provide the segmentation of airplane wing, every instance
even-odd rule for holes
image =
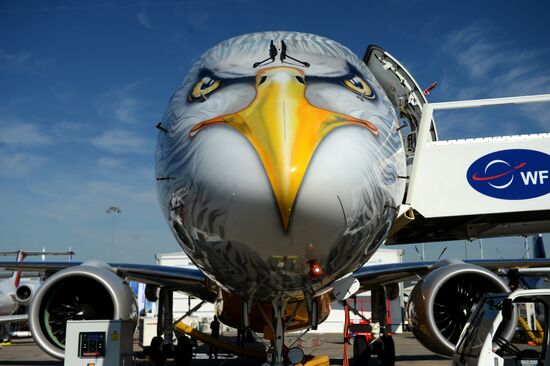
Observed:
[[[216,294],[204,273],[198,269],[183,268],[155,265],[112,263],[110,265],[119,276],[139,282],[161,286],[166,286],[176,290],[185,292],[191,295],[211,302],[215,300]],[[397,263],[365,266],[354,272],[354,276],[359,280],[363,291],[378,287],[408,280],[417,279],[446,264],[445,261],[429,261],[424,262]],[[501,259],[499,260],[468,260],[463,262],[475,265],[494,271],[505,269],[517,269],[550,267],[550,259]],[[83,264],[79,262],[0,262],[0,268],[15,270],[42,272],[48,274],[52,274],[62,269]]]
[[[365,266],[354,272],[354,276],[358,279],[361,284],[361,290],[367,290],[382,286],[419,278],[424,276],[430,272],[449,263],[446,261],[432,262],[421,262],[399,263]],[[464,263],[476,265],[492,271],[496,271],[506,269],[524,269],[528,268],[532,269],[544,267],[550,267],[550,259],[542,258],[544,259],[511,259],[489,260],[465,260]],[[535,272],[529,271],[533,273],[542,273],[539,271]]]
[[[199,298],[211,302],[215,300],[216,292],[212,290],[212,285],[202,271],[198,269],[172,267],[168,266],[118,263],[110,263],[108,264],[120,277],[144,283],[169,287],[177,291],[182,291]],[[84,264],[80,262],[0,262],[0,268],[11,270],[30,271],[34,271],[44,273],[48,276],[60,270],[71,267]]]
[[[23,322],[28,320],[28,315],[26,314],[20,314],[18,315],[12,315],[0,316],[0,323],[13,322]]]

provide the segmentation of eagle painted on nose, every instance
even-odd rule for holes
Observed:
[[[395,214],[384,207],[397,207],[402,200],[405,184],[396,177],[406,174],[404,150],[395,112],[385,93],[366,66],[349,50],[336,42],[316,35],[291,32],[265,32],[239,36],[216,45],[201,56],[169,102],[161,125],[169,132],[160,134],[157,150],[157,176],[174,177],[158,183],[160,202],[170,209],[165,213],[183,247],[191,251],[209,247],[203,239],[243,245],[261,257],[271,251],[288,252],[289,247],[301,259],[306,257],[304,246],[313,242],[324,258],[345,236],[352,239],[360,253],[351,266],[355,266],[372,252],[368,241],[376,240],[374,247],[380,246],[383,235],[373,226],[388,228]],[[214,267],[205,261],[204,267]],[[209,254],[209,260],[217,256]]]

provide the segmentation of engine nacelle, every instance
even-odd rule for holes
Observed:
[[[487,269],[459,261],[443,263],[441,267],[431,272],[418,282],[411,293],[408,310],[410,326],[416,338],[427,348],[436,353],[449,356],[453,354],[460,335],[474,307],[485,293],[509,292],[510,290],[503,280]],[[511,337],[510,329],[503,333]]]
[[[17,288],[14,295],[17,302],[21,304],[25,304],[30,303],[34,295],[40,286],[39,282],[25,282],[20,284]]]
[[[29,327],[36,342],[43,350],[52,356],[60,359],[64,359],[66,320],[132,320],[137,325],[138,315],[137,304],[133,293],[129,286],[107,265],[89,262],[62,270],[50,277],[37,291],[29,309]]]

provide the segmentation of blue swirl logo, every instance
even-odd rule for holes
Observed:
[[[550,155],[539,151],[523,149],[511,149],[494,152],[481,157],[471,164],[467,172],[467,180],[472,188],[485,195],[496,198],[510,200],[518,200],[536,198],[550,193]]]

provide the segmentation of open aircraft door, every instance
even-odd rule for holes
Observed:
[[[421,88],[410,74],[399,62],[380,47],[369,45],[364,60],[390,98],[405,124],[398,127],[402,131],[407,151],[408,177],[400,177],[408,180],[407,190],[404,201],[386,244],[395,244],[490,237],[550,232],[550,133],[442,141],[438,139],[433,116],[433,111],[503,105],[550,102],[550,95],[542,95],[437,103],[428,103]]]

